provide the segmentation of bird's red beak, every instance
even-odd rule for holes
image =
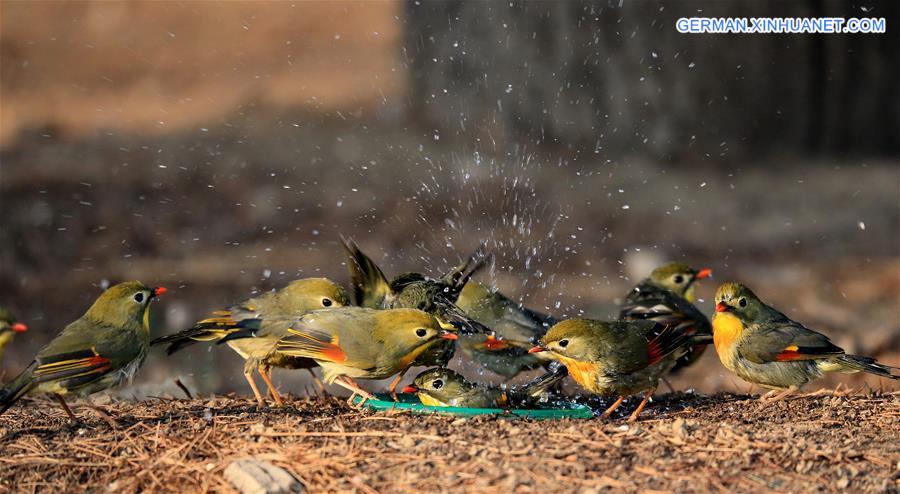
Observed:
[[[448,332],[447,333],[446,331],[441,333],[440,337],[447,340],[456,340],[458,339],[458,335],[454,333]]]
[[[404,387],[402,390],[403,393],[417,393],[419,390],[419,388],[413,384]]]
[[[541,346],[538,345],[533,347],[528,350],[528,353],[537,353],[545,351],[546,349]]]
[[[21,333],[27,331],[28,327],[23,323],[19,322],[14,322],[11,326],[12,331]]]
[[[151,291],[152,296],[154,297],[158,297],[164,294],[168,291],[165,287],[154,287]]]
[[[725,312],[728,310],[728,306],[723,303],[717,303],[715,309],[716,312]]]
[[[709,268],[704,268],[697,273],[695,277],[697,279],[701,279],[708,278],[712,276],[712,270]]]

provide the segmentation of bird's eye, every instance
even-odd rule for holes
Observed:
[[[139,292],[135,294],[134,293],[133,298],[136,303],[141,303],[143,302],[145,297],[144,296],[143,292]]]
[[[420,328],[416,330],[416,335],[421,338],[423,338],[425,337],[427,333],[426,329],[422,328]]]
[[[329,299],[328,298],[324,298],[321,303],[324,307],[328,307],[332,306],[333,302]]]
[[[563,348],[567,347],[568,343],[569,345],[569,340],[565,339],[558,341],[558,346],[562,347]]]
[[[438,389],[442,388],[444,384],[442,380],[441,379],[437,379],[433,381],[432,386],[434,389]]]
[[[679,274],[677,276],[676,274],[673,278],[674,283],[679,284],[683,283],[684,279],[684,276]]]
[[[739,299],[738,303],[741,308],[746,307],[748,303],[747,302],[746,298],[743,298],[743,297]]]

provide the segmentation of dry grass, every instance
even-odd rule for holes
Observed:
[[[900,393],[855,394],[829,391],[765,406],[750,397],[728,394],[701,396],[680,393],[660,396],[643,421],[630,427],[620,417],[611,422],[601,420],[544,422],[488,418],[462,419],[359,412],[332,398],[300,398],[283,408],[257,411],[249,399],[218,397],[207,400],[164,399],[116,403],[107,408],[116,418],[113,426],[85,406],[77,411],[84,423],[68,425],[63,414],[48,401],[34,400],[16,407],[1,417],[0,490],[23,492],[70,491],[80,486],[108,488],[114,491],[230,492],[232,488],[221,474],[232,460],[248,457],[262,458],[288,470],[311,491],[408,492],[430,491],[499,492],[559,491],[592,492],[605,488],[633,491],[804,491],[848,489],[871,492],[895,491],[900,485]]]

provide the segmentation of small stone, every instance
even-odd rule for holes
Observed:
[[[241,494],[282,494],[302,492],[303,488],[301,483],[287,471],[269,462],[253,458],[247,458],[232,462],[224,471],[224,476]]]

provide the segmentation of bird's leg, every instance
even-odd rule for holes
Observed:
[[[265,402],[256,384],[252,374],[252,369],[245,369],[244,373],[245,377],[249,384],[255,396],[258,403],[258,407],[261,408],[265,407]]]
[[[54,396],[57,400],[68,416],[71,421],[77,422],[78,420],[65,401],[62,395],[54,393]]]
[[[272,382],[270,376],[271,368],[261,365],[258,369],[259,374],[264,381],[272,397],[276,404],[280,406],[284,404],[280,396]]]
[[[353,393],[348,401],[348,404],[355,408],[360,407],[369,399],[374,399],[373,395],[364,390],[350,378],[346,376],[341,376],[340,378],[334,381],[334,383],[349,390]],[[351,400],[358,394],[364,398],[359,404],[353,404]]]
[[[308,368],[306,369],[311,376],[321,395],[328,395],[327,391],[324,384],[316,375],[312,368]]]
[[[395,402],[399,402],[399,400],[396,393],[396,389],[400,383],[405,374],[408,369],[404,369],[404,370],[400,372],[396,378],[390,383],[389,387],[389,391],[391,396]]]
[[[639,405],[631,415],[628,420],[628,423],[632,423],[636,421],[650,399],[656,390],[655,386],[654,388],[646,391],[643,399]]]
[[[618,398],[608,409],[601,414],[601,418],[607,418],[621,405],[625,398],[624,394]]]
[[[782,391],[767,401],[767,403],[774,403],[780,401],[785,398],[796,392],[800,388],[797,386],[793,386],[793,385],[788,388]]]
[[[664,377],[661,377],[662,382],[666,385],[669,390],[670,393],[675,393],[675,391],[669,380]]]
[[[773,389],[760,396],[759,401],[764,402],[765,402],[773,395],[779,391],[778,389]]]
[[[88,397],[88,407],[98,414],[112,429],[117,429],[117,425],[111,413],[110,413],[102,407],[91,403]]]

